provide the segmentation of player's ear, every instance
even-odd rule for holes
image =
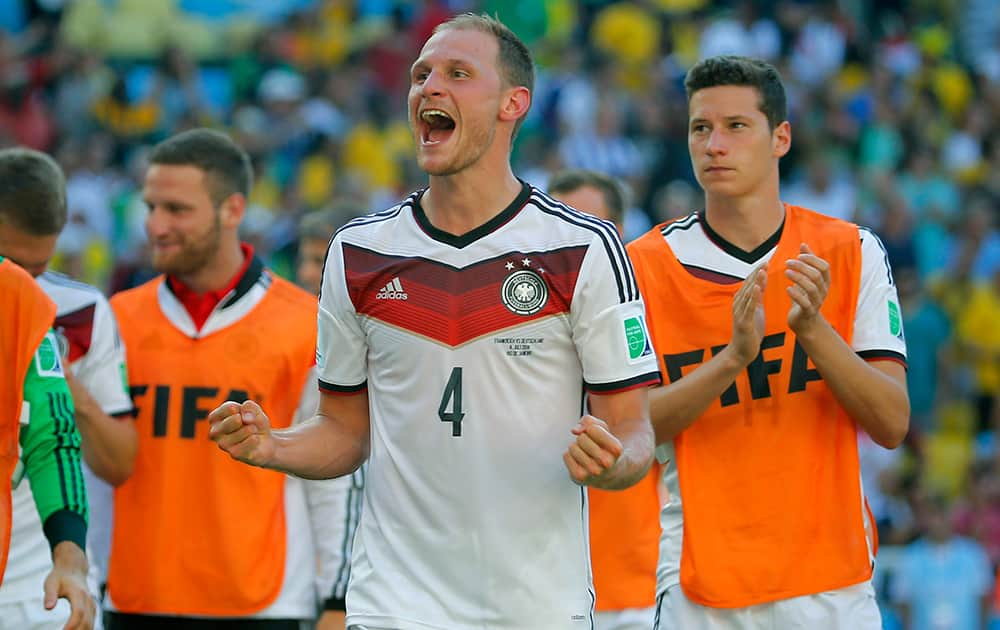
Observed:
[[[500,115],[501,120],[508,121],[515,121],[526,115],[531,103],[531,92],[524,86],[511,87],[505,91],[501,106]]]
[[[774,157],[780,158],[784,156],[789,152],[791,144],[791,129],[789,121],[782,121],[772,132],[772,141]]]
[[[226,198],[219,207],[220,221],[223,226],[229,228],[238,228],[245,215],[246,209],[246,198],[240,193],[233,193]]]

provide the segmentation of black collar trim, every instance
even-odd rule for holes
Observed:
[[[530,186],[522,181],[522,190],[518,195],[505,209],[485,223],[461,235],[454,235],[433,226],[427,217],[421,205],[421,200],[426,189],[418,194],[413,201],[413,211],[415,219],[422,230],[430,237],[435,240],[454,247],[460,249],[495,231],[514,218],[528,202],[531,192]]]
[[[228,307],[234,304],[251,290],[251,289],[260,279],[264,272],[264,264],[260,258],[254,255],[246,271],[235,287],[232,296],[223,303],[222,308]]]
[[[784,217],[779,228],[758,247],[749,252],[740,248],[729,242],[720,235],[709,225],[704,210],[698,212],[698,218],[707,235],[718,247],[731,256],[749,264],[757,262],[777,245],[782,235],[785,222]]]

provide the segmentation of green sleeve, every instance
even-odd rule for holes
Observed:
[[[80,436],[75,425],[73,403],[54,336],[51,332],[43,339],[29,365],[24,384],[24,399],[29,411],[28,425],[22,425],[20,436],[22,458],[40,518],[51,547],[63,540],[72,540],[84,548],[88,513],[88,506],[81,465]]]

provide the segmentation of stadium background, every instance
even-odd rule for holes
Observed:
[[[1000,1],[836,1],[574,0],[0,0],[0,146],[22,144],[53,153],[67,173],[70,222],[60,240],[55,267],[113,293],[148,279],[139,184],[150,144],[187,127],[209,125],[229,131],[253,156],[257,177],[244,235],[282,275],[292,275],[299,218],[318,209],[333,208],[347,216],[385,207],[425,181],[414,162],[404,113],[408,66],[433,27],[453,13],[466,10],[496,13],[531,46],[539,66],[533,109],[514,150],[515,172],[540,187],[560,166],[594,168],[626,179],[633,193],[626,237],[698,207],[698,191],[687,155],[683,72],[701,57],[723,53],[758,55],[778,65],[788,86],[794,149],[782,162],[783,199],[874,227],[887,247],[900,292],[908,341],[912,429],[904,448],[890,453],[862,439],[863,474],[882,542],[877,579],[886,628],[898,628],[893,584],[911,579],[940,582],[945,599],[971,592],[977,579],[942,562],[939,575],[902,576],[905,552],[933,522],[973,541],[990,558],[989,592],[1000,560],[1000,470],[996,429],[1000,419],[1000,137]],[[945,605],[939,616],[943,629],[950,623]]]

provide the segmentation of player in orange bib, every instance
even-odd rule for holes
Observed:
[[[327,483],[308,482],[273,471],[251,469],[220,458],[208,436],[207,414],[224,399],[267,399],[276,425],[285,427],[315,410],[318,392],[313,384],[317,301],[312,295],[273,275],[238,235],[252,179],[249,155],[222,133],[196,128],[167,139],[152,149],[143,188],[153,266],[165,274],[111,299],[127,350],[128,374],[136,410],[139,450],[133,476],[115,490],[113,531],[108,582],[108,630],[140,628],[294,630],[313,619],[320,600],[317,581],[335,561],[323,548],[341,544],[325,534],[335,506]]]
[[[659,466],[654,464],[640,482],[626,490],[610,491],[588,488],[590,549],[595,592],[595,625],[597,630],[648,630],[654,618],[656,571],[660,533],[658,518],[660,506]],[[555,198],[574,208],[614,223],[622,234],[627,196],[621,183],[616,179],[598,172],[583,170],[565,170],[554,174],[548,182],[548,191]]]
[[[792,143],[783,85],[775,68],[761,61],[739,57],[717,57],[700,62],[687,74],[689,150],[695,173],[706,194],[704,210],[656,227],[628,247],[647,306],[648,323],[667,385],[650,396],[660,460],[680,484],[661,517],[664,530],[659,571],[657,628],[793,628],[862,630],[882,627],[870,580],[876,546],[861,484],[856,441],[859,427],[884,447],[898,447],[908,428],[909,405],[905,385],[905,348],[898,301],[886,255],[877,237],[867,229],[780,201],[778,164]],[[671,535],[682,521],[683,536]]]
[[[0,329],[0,455],[0,473],[4,482],[0,484],[0,589],[5,587],[3,578],[7,564],[12,527],[12,495],[21,481],[30,482],[36,509],[51,550],[51,570],[34,586],[45,594],[42,602],[6,602],[0,609],[0,627],[35,627],[34,621],[55,608],[58,599],[68,599],[70,612],[64,628],[68,630],[90,630],[94,621],[94,605],[86,588],[87,560],[84,552],[87,522],[87,504],[79,457],[79,437],[73,419],[73,406],[55,339],[50,328],[55,315],[55,305],[25,271],[9,259],[0,256],[0,310],[4,322]],[[35,183],[7,179],[3,202],[18,202],[26,198],[18,194]],[[0,229],[6,237],[11,209],[0,202]],[[8,150],[0,153],[0,160],[6,168],[20,156]],[[3,168],[7,174],[18,169]]]

